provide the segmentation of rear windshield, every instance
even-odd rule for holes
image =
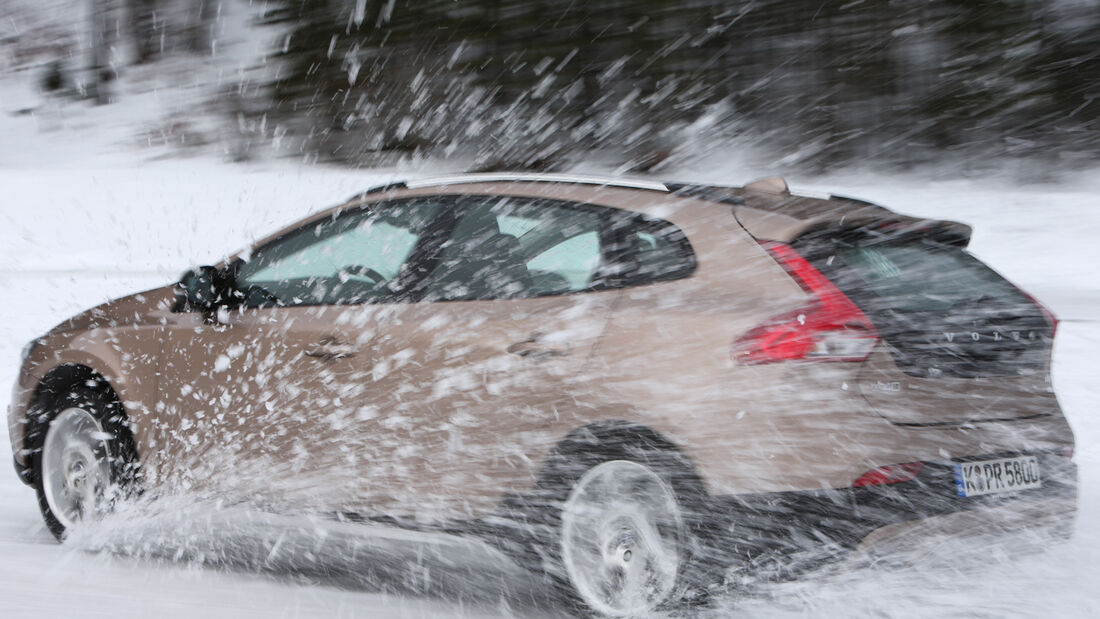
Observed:
[[[1053,329],[1040,308],[1024,293],[959,246],[912,235],[896,238],[848,233],[825,234],[818,233],[795,242],[795,248],[866,313],[887,343],[897,366],[907,374],[927,378],[956,377],[969,378],[1033,374],[1044,369],[1048,360]]]
[[[837,245],[832,260],[839,261],[850,270],[851,283],[846,282],[852,293],[872,305],[886,304],[898,311],[944,311],[990,300],[1006,303],[1029,304],[1028,300],[1012,285],[971,255],[959,248],[916,241],[898,243],[884,243],[868,246],[845,243]]]

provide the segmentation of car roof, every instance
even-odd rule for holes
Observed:
[[[547,173],[520,173],[502,172],[457,174],[399,181],[373,187],[351,198],[353,200],[374,194],[400,190],[491,183],[528,183],[575,184],[654,191],[736,205],[747,205],[751,198],[755,208],[778,211],[802,219],[815,215],[814,210],[833,210],[838,206],[859,207],[876,209],[883,213],[893,213],[889,209],[866,201],[827,194],[803,194],[791,192],[784,178],[776,176],[759,179],[742,186],[732,186],[643,179],[611,176]],[[830,208],[822,202],[840,202]],[[789,199],[776,201],[773,196],[783,196]]]
[[[413,189],[447,188],[462,185],[546,183],[641,190],[664,193],[672,197],[689,198],[732,205],[734,217],[755,237],[762,240],[789,241],[813,229],[831,225],[857,225],[861,223],[887,220],[914,227],[932,225],[952,227],[957,235],[970,238],[969,226],[955,222],[933,221],[900,214],[868,201],[836,195],[792,192],[784,178],[776,176],[759,179],[742,186],[733,186],[589,175],[499,172],[458,174],[402,181],[375,187],[351,199],[356,200],[380,193]]]

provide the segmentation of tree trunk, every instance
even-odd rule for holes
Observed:
[[[160,48],[159,36],[157,31],[156,14],[156,0],[128,0],[130,33],[134,42],[135,54],[134,63],[141,64],[152,61],[159,54]]]
[[[212,31],[216,9],[214,0],[190,0],[187,10],[186,29],[185,37],[187,49],[193,53],[206,54],[212,54],[211,44],[213,39]]]
[[[111,22],[110,0],[91,0],[91,53],[89,70],[90,76],[88,91],[88,96],[94,99],[97,104],[105,104],[110,102],[109,83],[114,77],[109,57],[113,34]]]

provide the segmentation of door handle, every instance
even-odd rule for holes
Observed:
[[[336,338],[330,337],[325,337],[315,344],[306,349],[303,353],[307,356],[319,359],[323,361],[332,361],[343,358],[353,357],[358,353],[358,349],[353,345],[339,342]]]
[[[567,356],[571,354],[571,349],[568,347],[558,347],[548,346],[537,342],[536,338],[532,337],[530,339],[514,343],[508,346],[506,350],[508,353],[515,354],[521,357],[537,360],[541,360],[549,358]]]

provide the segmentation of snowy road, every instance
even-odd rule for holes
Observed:
[[[538,585],[482,547],[453,547],[445,540],[424,541],[409,559],[391,534],[345,529],[315,533],[275,551],[280,523],[237,532],[204,512],[181,510],[165,521],[141,520],[137,535],[107,526],[66,547],[56,545],[39,520],[32,490],[22,486],[8,467],[10,451],[5,440],[0,448],[0,511],[0,617],[531,617],[544,616]],[[1016,556],[1009,544],[986,546],[978,542],[954,542],[921,548],[921,562],[910,566],[861,566],[793,583],[761,587],[742,599],[722,599],[704,616],[793,617],[1083,617],[1100,615],[1100,596],[1094,587],[1100,559],[1100,384],[1096,379],[1100,346],[1100,251],[1094,241],[1100,222],[1096,209],[1097,179],[1062,188],[1006,186],[994,180],[951,182],[833,177],[798,185],[876,200],[909,213],[959,219],[975,225],[974,252],[1052,307],[1063,321],[1055,350],[1055,386],[1078,439],[1077,460],[1081,467],[1081,508],[1075,539],[1039,554]],[[240,169],[199,162],[175,162],[134,169],[0,170],[0,385],[12,384],[22,344],[70,314],[114,296],[168,282],[190,264],[211,262],[273,228],[393,176],[387,172],[356,172],[290,168]],[[194,554],[197,546],[219,547],[241,543],[241,558],[227,566],[203,565]],[[367,551],[353,561],[324,552],[359,535]],[[739,182],[747,177],[725,171],[678,175],[700,180]],[[280,553],[287,558],[258,572],[250,555],[266,560]],[[87,552],[107,545],[118,552]]]

